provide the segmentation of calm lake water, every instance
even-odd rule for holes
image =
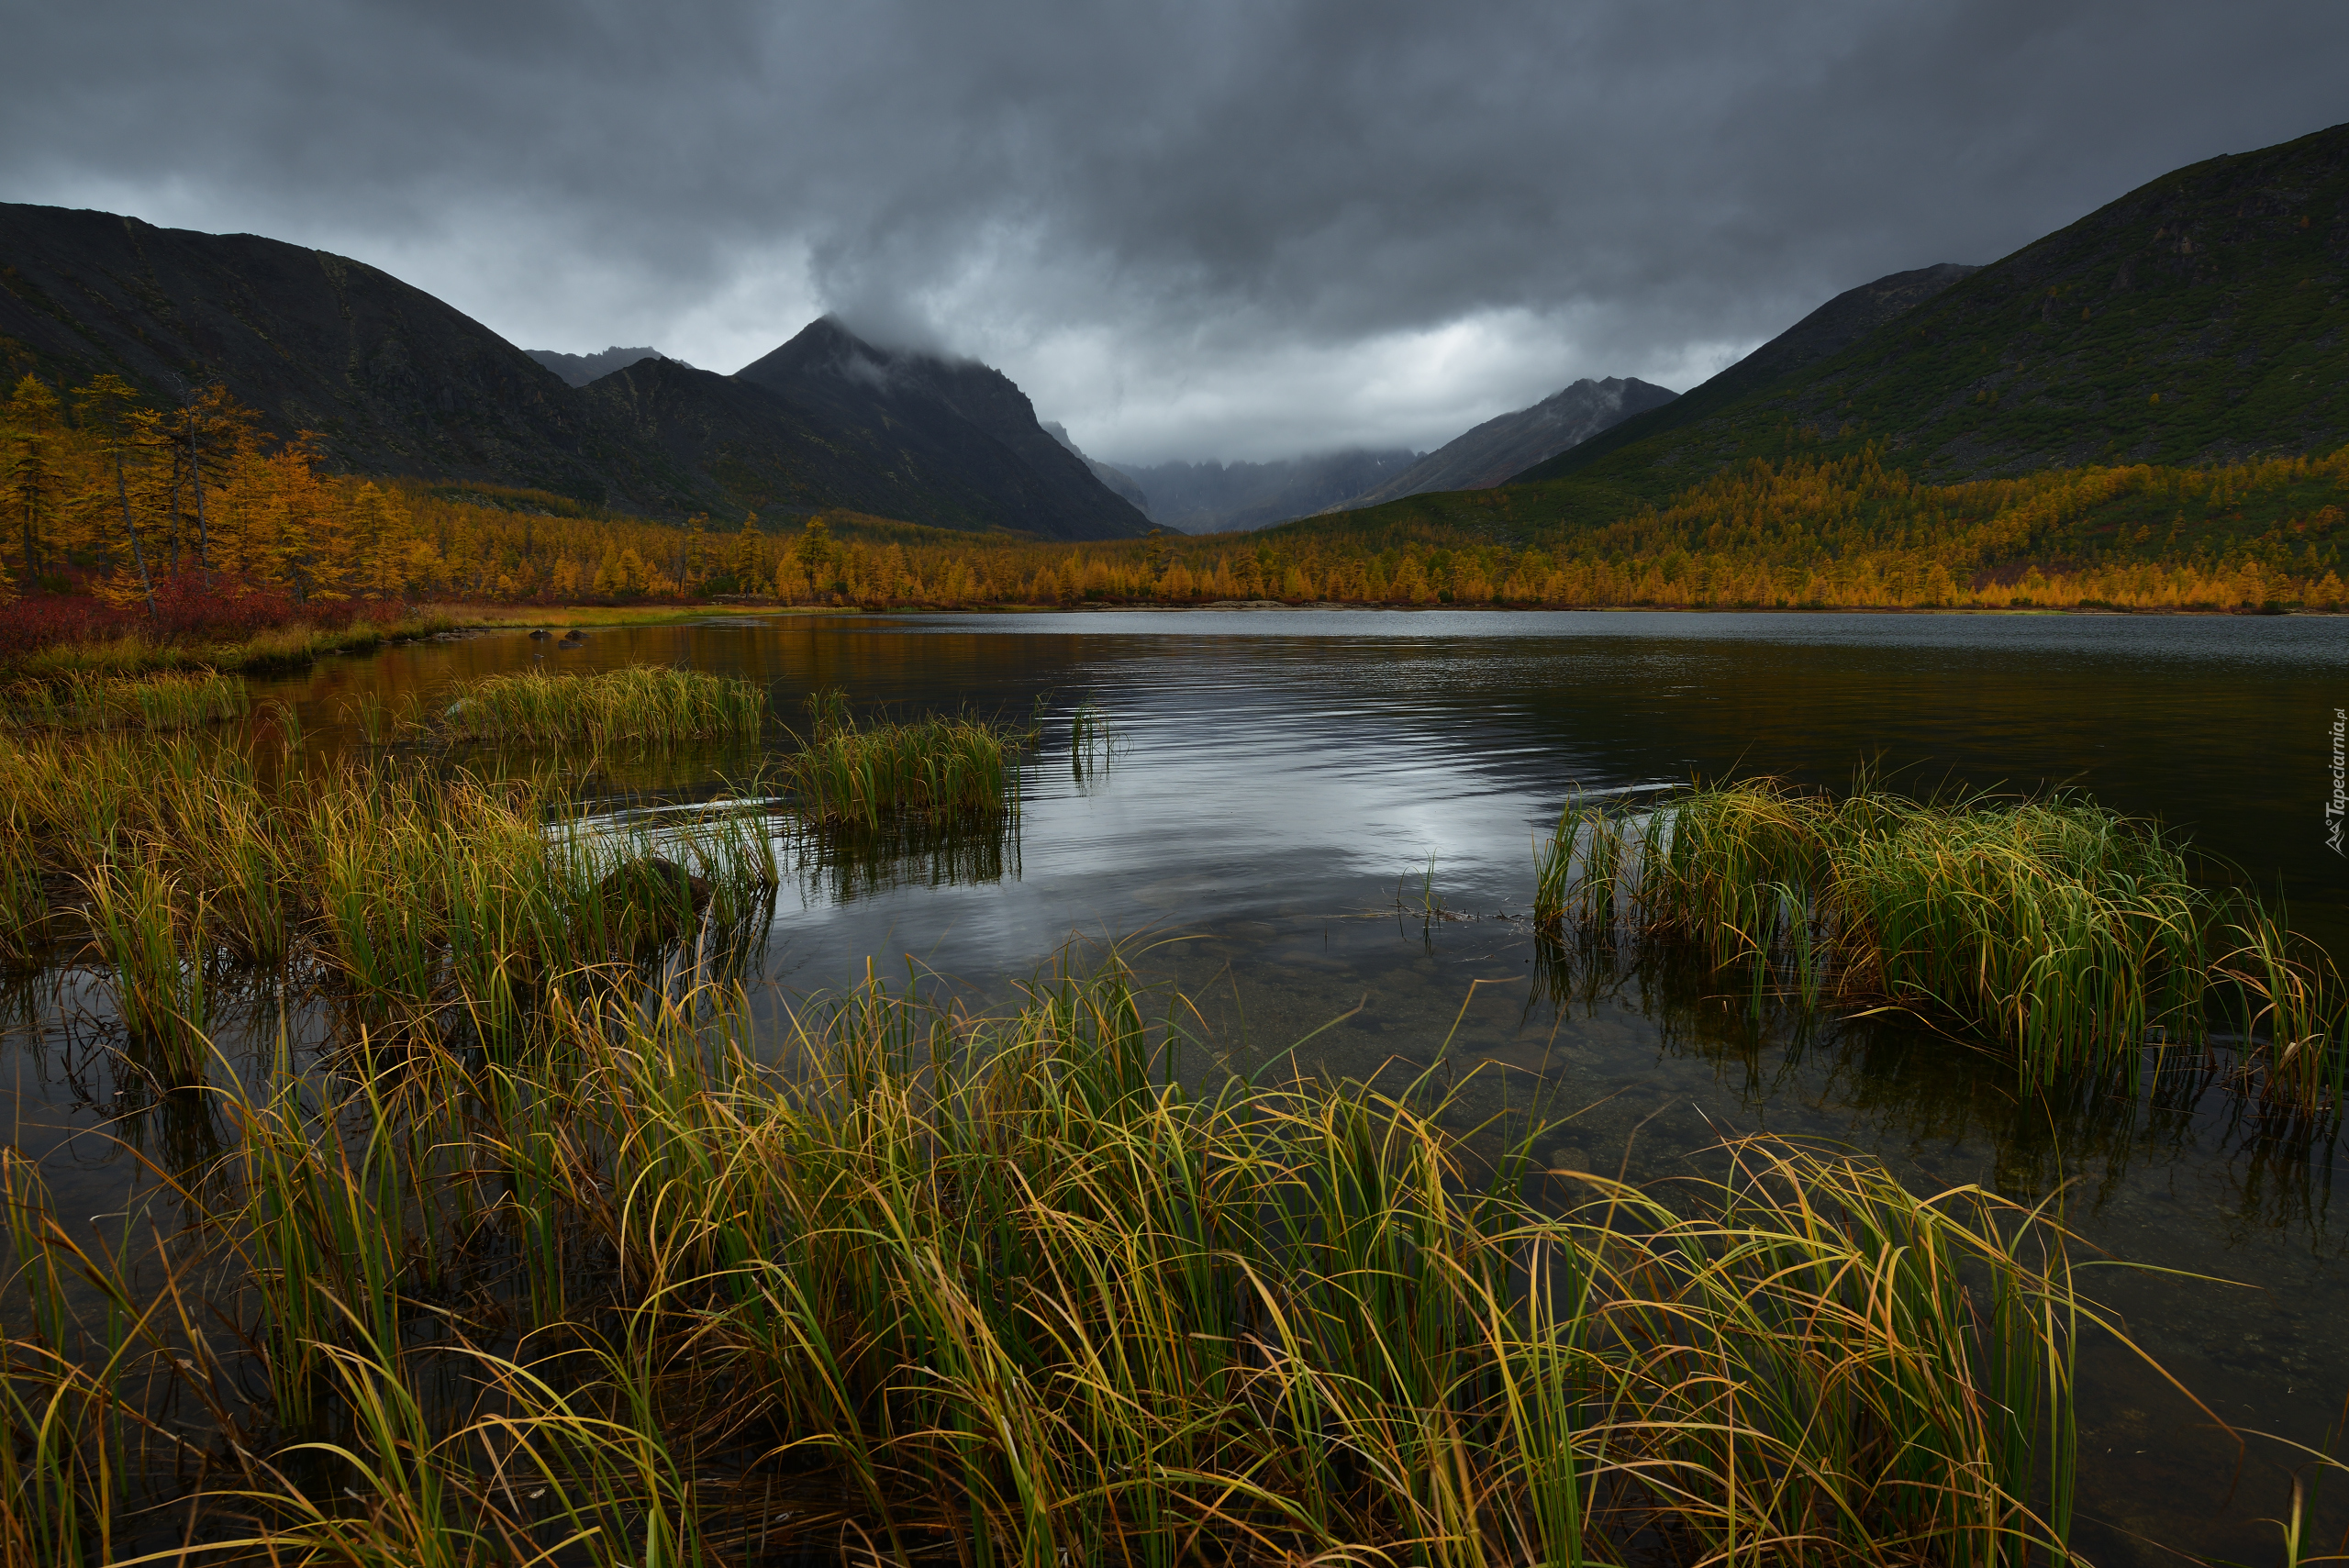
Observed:
[[[2349,864],[2326,843],[2333,715],[2349,702],[2349,621],[2327,618],[1200,611],[929,617],[804,617],[597,632],[570,653],[512,633],[391,650],[256,689],[296,706],[316,745],[333,746],[351,701],[537,663],[581,671],[652,661],[739,673],[765,684],[785,720],[810,690],[838,685],[863,709],[1044,713],[1047,744],[1024,773],[1018,827],[999,840],[919,844],[846,862],[795,849],[762,979],[777,999],[912,965],[996,996],[1073,943],[1087,953],[1111,942],[1194,1002],[1203,1046],[1232,1063],[1256,1062],[1355,1008],[1299,1052],[1307,1066],[1359,1076],[1448,1059],[1470,1118],[1538,1098],[1573,1118],[1551,1152],[1558,1162],[1664,1178],[1725,1133],[1768,1129],[1870,1151],[1918,1186],[1975,1182],[2031,1200],[2063,1187],[2067,1219],[2110,1257],[2180,1273],[2099,1270],[2088,1278],[2136,1340],[2231,1424],[2320,1443],[2349,1395],[2349,1262],[2331,1213],[2334,1139],[2263,1128],[2221,1086],[2165,1099],[2020,1095],[2004,1063],[1951,1041],[1884,1022],[1798,1030],[1758,1027],[1693,984],[1656,978],[1575,989],[1542,964],[1520,917],[1532,898],[1532,846],[1568,796],[1747,773],[1843,786],[1865,766],[1900,789],[2082,790],[2118,810],[2156,818],[2290,903],[2294,923],[2349,956]],[[2237,1444],[2118,1349],[2083,1356],[2084,1547],[2100,1562],[2175,1561],[2151,1545],[2264,1562],[2289,1485],[2274,1443]],[[67,1154],[67,1129],[91,1124],[51,1066],[61,1014],[52,994],[14,1027],[18,1141]],[[615,769],[605,785],[634,801],[707,790],[716,762]],[[1116,742],[1105,763],[1080,769],[1067,751],[1068,714],[1085,701],[1104,712]],[[94,1202],[123,1173],[95,1163],[81,1178]]]

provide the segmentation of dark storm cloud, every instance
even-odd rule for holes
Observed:
[[[1988,261],[2178,163],[2283,139],[2339,119],[2349,67],[2349,7],[2321,4],[1426,5],[1201,3],[1174,6],[69,5],[21,15],[0,123],[0,195],[111,207],[195,228],[253,229],[362,255],[446,296],[519,341],[581,351],[637,340],[729,370],[833,307],[871,333],[974,353],[1006,367],[1091,449],[1123,457],[1258,456],[1357,440],[1427,445],[1583,374],[1634,373],[1685,385],[1843,286],[1940,260]]]

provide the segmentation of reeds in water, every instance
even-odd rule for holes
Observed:
[[[715,805],[696,820],[660,827],[579,826],[541,786],[444,779],[422,771],[352,768],[331,779],[310,801],[306,829],[316,882],[322,948],[364,1017],[377,1029],[406,1036],[423,1029],[462,1030],[484,1040],[509,1040],[561,977],[596,964],[640,965],[708,935],[703,957],[720,965],[744,958],[762,934],[779,873],[758,815]]]
[[[40,859],[34,846],[19,834],[0,831],[0,960],[20,960],[32,956],[41,946],[50,913]]]
[[[875,829],[891,819],[907,817],[936,825],[998,820],[1015,809],[1015,756],[1022,736],[999,725],[966,717],[932,716],[906,723],[858,724],[839,693],[818,693],[809,698],[810,733],[783,765],[784,782],[796,793],[800,811],[813,822]]]
[[[1124,739],[1111,728],[1107,712],[1095,698],[1088,695],[1073,708],[1070,715],[1070,756],[1073,779],[1081,785],[1097,778],[1124,750]]]
[[[50,888],[77,885],[94,955],[114,982],[128,1034],[159,1082],[179,1082],[200,1070],[214,975],[238,965],[331,995],[356,1026],[408,1040],[420,1030],[507,1038],[556,977],[604,963],[639,969],[690,947],[719,967],[744,961],[761,940],[779,873],[760,807],[712,803],[685,821],[573,830],[574,808],[544,784],[487,783],[414,759],[382,758],[262,783],[247,746],[203,736],[95,735],[0,740],[0,951],[27,956],[60,932]],[[677,878],[629,878],[628,868],[661,859],[677,868]]]
[[[206,902],[201,895],[190,895],[151,853],[101,860],[84,877],[85,912],[97,948],[112,973],[120,1019],[129,1038],[132,1055],[166,1088],[202,1083],[208,1054],[208,990],[204,963]]]
[[[2250,898],[2238,899],[2220,927],[2219,940],[2226,948],[2211,965],[2211,973],[2243,1037],[2262,1045],[2266,1076],[2289,1101],[2305,1106],[2339,1105],[2349,1075],[2349,990],[2328,952],[2288,929],[2282,913]]]
[[[764,717],[764,694],[758,686],[738,678],[677,668],[635,665],[587,676],[526,672],[480,678],[453,687],[438,728],[448,740],[551,744],[583,742],[597,746],[668,744],[691,740],[736,740],[756,739]]]
[[[8,693],[0,710],[7,724],[17,728],[98,729],[142,728],[152,731],[193,728],[239,718],[251,710],[245,680],[239,674],[204,671],[121,677],[74,672],[53,683],[22,685]]]
[[[989,820],[932,824],[920,819],[893,818],[874,830],[839,825],[805,828],[792,835],[790,859],[803,896],[809,904],[843,903],[902,886],[968,886],[999,882],[1019,872],[1019,819],[1014,813]]]
[[[234,1171],[191,1234],[217,1239],[201,1274],[228,1299],[159,1303],[153,1361],[191,1360],[182,1387],[215,1381],[176,1336],[213,1310],[250,1329],[274,1421],[221,1411],[223,1469],[153,1514],[202,1535],[208,1561],[675,1563],[796,1554],[1036,1564],[1384,1560],[1483,1566],[1619,1562],[1661,1540],[1687,1561],[2067,1562],[2073,1352],[2094,1316],[2072,1290],[2060,1229],[1971,1188],[1922,1201],[1866,1162],[1752,1140],[1721,1150],[1711,1175],[1653,1190],[1578,1177],[1583,1201],[1535,1201],[1522,1148],[1481,1165],[1425,1111],[1349,1084],[1230,1085],[1201,1098],[1174,1084],[1143,996],[1116,963],[1041,978],[1015,1008],[977,1018],[870,984],[757,1040],[741,995],[703,990],[629,1007],[562,1001],[527,1048],[497,1058],[428,1054],[406,1092],[373,1086],[340,1106],[277,1094],[235,1108]],[[131,1490],[77,1425],[11,1481],[8,1507],[50,1540],[72,1519],[126,1522]],[[7,1187],[23,1284],[39,1303],[59,1246],[22,1184]],[[24,1361],[18,1409],[68,1385]],[[206,1411],[184,1403],[173,1429],[203,1443]]]
[[[1609,890],[1620,877],[1629,890],[1622,915],[1642,937],[1693,942],[1719,966],[1745,966],[1759,996],[1765,984],[1803,1003],[1905,1006],[1978,1030],[2011,1051],[2028,1082],[2116,1071],[2133,1080],[2149,1040],[2201,1040],[2213,1002],[2239,1003],[2257,1043],[2261,1092],[2306,1107],[2329,1103],[2339,1094],[2349,1000],[2335,971],[2252,899],[2223,898],[2196,880],[2184,851],[2151,825],[2132,821],[2085,800],[1921,802],[1867,788],[1834,800],[1762,780],[1696,790],[1639,827],[1569,824],[1537,856],[1536,921],[1589,930],[1618,918]],[[1586,894],[1569,909],[1569,885]]]
[[[1536,887],[1532,918],[1538,930],[1554,937],[1571,921],[1586,936],[1610,931],[1616,919],[1619,885],[1625,862],[1626,822],[1596,807],[1569,800],[1550,839],[1535,845]]]

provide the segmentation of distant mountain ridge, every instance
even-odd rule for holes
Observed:
[[[736,377],[718,376],[643,350],[615,349],[589,357],[528,353],[434,297],[360,261],[263,238],[165,229],[113,214],[0,203],[0,371],[73,384],[109,371],[166,401],[186,386],[222,381],[281,438],[313,431],[328,466],[343,471],[539,488],[595,505],[657,515],[768,513],[774,520],[833,506],[942,528],[1077,539],[1140,535],[1148,521],[1038,427],[1027,399],[1008,379],[984,366],[874,348],[827,317]],[[576,386],[567,380],[618,356],[631,361]]]
[[[536,349],[524,350],[529,356],[558,375],[573,387],[583,387],[602,376],[649,358],[667,358],[651,347],[628,348],[615,346],[593,354],[582,355]]]
[[[165,229],[112,213],[0,203],[0,363],[11,380],[30,370],[72,382],[112,371],[167,399],[182,385],[222,380],[280,436],[315,430],[331,463],[352,470],[506,483],[648,509],[685,501],[686,485],[655,480],[648,489],[616,488],[607,479],[604,438],[569,386],[528,355],[440,300],[362,262],[259,237]]]
[[[1116,467],[1091,458],[1077,446],[1063,424],[1057,421],[1043,421],[1041,427],[1058,442],[1084,462],[1100,483],[1148,516],[1147,495],[1131,475]]]
[[[1421,455],[1407,449],[1356,450],[1265,462],[1174,462],[1127,469],[1147,495],[1149,516],[1163,526],[1187,533],[1253,530],[1330,509],[1363,489],[1408,467]]]
[[[1677,393],[1634,378],[1607,378],[1603,380],[1581,379],[1532,406],[1484,422],[1425,456],[1404,472],[1341,503],[1347,508],[1362,507],[1427,492],[1488,488],[1504,483],[1522,471],[1584,442],[1635,415],[1672,403]]]

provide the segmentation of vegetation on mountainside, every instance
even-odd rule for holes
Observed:
[[[1776,462],[1754,459],[1650,506],[1619,494],[1598,506],[1583,476],[1535,485],[1419,496],[1346,517],[1304,519],[1252,539],[1257,556],[1308,575],[1318,563],[1345,562],[1385,572],[1385,598],[1419,602],[1873,607],[2111,606],[2121,607],[2339,606],[2344,597],[2340,572],[2349,492],[2349,447],[2319,459],[2282,458],[2221,468],[2090,467],[1940,486],[1920,484],[1869,447],[1842,457],[1815,455],[1798,445]]]
[[[2088,463],[2189,465],[2328,450],[2349,439],[2349,125],[2240,157],[2217,159],[2167,174],[1966,279],[1833,356],[1747,394],[1703,419],[1671,429],[1689,410],[1636,418],[1520,476],[1530,484],[1573,474],[1655,503],[1729,465],[1781,453],[1791,436],[1828,456],[1850,456],[1873,444],[1920,478],[1940,482]]]
[[[145,411],[105,386],[62,400],[28,379],[11,400],[2,594],[46,588],[0,617],[0,654],[74,637],[137,633],[152,644],[216,619],[345,623],[371,604],[455,595],[479,602],[685,599],[733,594],[785,602],[884,607],[1277,600],[1290,603],[1925,606],[2106,604],[2135,607],[2339,606],[2342,515],[2349,506],[2349,451],[2210,468],[2093,466],[1951,485],[1921,484],[1871,444],[1852,452],[1784,430],[1779,449],[1650,505],[1596,472],[1542,484],[1418,496],[1362,513],[1307,519],[1248,537],[1160,537],[1076,545],[963,534],[841,513],[811,518],[790,539],[770,537],[751,517],[731,533],[614,515],[531,492],[323,476],[299,443],[265,451],[225,397],[189,411]]]

